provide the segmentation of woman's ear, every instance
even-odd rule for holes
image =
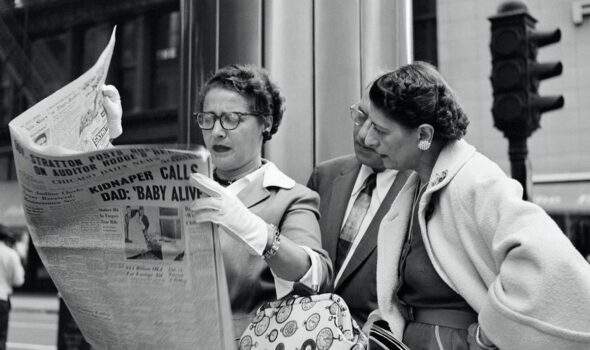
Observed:
[[[263,131],[267,132],[270,134],[273,124],[273,118],[271,115],[267,115],[263,117]]]
[[[425,141],[429,143],[432,143],[434,136],[435,131],[433,126],[425,123],[426,124],[422,124],[418,127],[419,135],[418,133],[419,140],[417,141]]]
[[[429,150],[432,144],[434,137],[434,128],[429,124],[423,124],[418,127],[418,142],[417,146],[421,151],[425,151]]]

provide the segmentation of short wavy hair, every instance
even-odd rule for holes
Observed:
[[[251,112],[266,116],[269,115],[273,117],[273,123],[270,131],[263,134],[263,140],[268,141],[277,132],[285,110],[285,99],[280,93],[278,86],[270,80],[268,70],[254,65],[246,64],[232,64],[219,69],[204,85],[199,94],[199,110],[203,109],[204,98],[208,91],[217,87],[233,91],[244,97],[249,101]]]
[[[372,103],[390,118],[408,128],[415,128],[424,123],[432,125],[435,131],[435,136],[445,141],[461,139],[465,135],[469,121],[452,90],[442,77],[435,67],[425,62],[415,61],[415,62],[401,67],[391,72],[386,73],[375,80],[368,93]]]

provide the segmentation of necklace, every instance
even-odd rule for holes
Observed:
[[[221,179],[218,175],[216,171],[214,171],[213,175],[213,179],[222,186],[225,187],[229,186],[230,185],[237,180],[234,179],[232,180],[226,179]]]
[[[216,170],[213,173],[213,179],[218,183],[224,187],[226,187],[230,185],[240,179],[223,179],[219,177]],[[260,164],[254,171],[255,171],[261,168],[264,164]]]

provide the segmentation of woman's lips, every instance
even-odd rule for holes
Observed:
[[[219,153],[226,152],[230,150],[231,150],[231,148],[226,146],[220,145],[214,145],[213,148],[214,151]]]

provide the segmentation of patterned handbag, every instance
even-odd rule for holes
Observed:
[[[265,303],[258,309],[254,318],[240,338],[239,346],[240,350],[331,350],[368,350],[368,338],[360,329],[352,317],[346,304],[340,296],[333,294],[321,294],[319,295],[305,296],[289,295],[279,300]]]

